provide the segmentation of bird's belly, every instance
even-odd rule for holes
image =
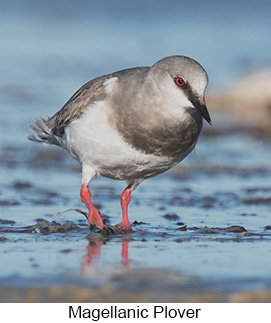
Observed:
[[[159,174],[171,168],[175,163],[170,160],[156,160],[150,156],[144,156],[143,154],[142,158],[136,158],[134,159],[130,158],[126,158],[122,160],[119,160],[109,166],[105,164],[100,169],[101,175],[111,178],[115,179],[126,180],[143,179],[151,177]]]
[[[101,108],[95,107],[91,107],[84,116],[70,124],[66,129],[63,139],[63,147],[74,157],[79,160],[81,164],[90,167],[98,174],[114,179],[129,180],[154,176],[169,169],[185,158],[192,149],[184,152],[175,158],[169,157],[158,156],[151,154],[147,154],[130,146],[108,122],[105,113],[102,113]]]

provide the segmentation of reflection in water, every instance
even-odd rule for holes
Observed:
[[[94,242],[90,241],[92,242],[89,242],[88,250],[87,254],[84,257],[84,259],[82,263],[82,268],[90,267],[93,263],[96,260],[100,258],[101,250],[101,246],[106,243],[104,241],[100,241]]]
[[[91,241],[89,242],[88,251],[86,255],[85,255],[81,265],[83,269],[90,268],[96,265],[98,262],[100,258],[101,254],[101,247],[106,244],[106,241]],[[121,266],[124,270],[129,268],[130,259],[128,257],[128,245],[129,241],[122,241],[121,262]]]
[[[122,241],[122,267],[126,269],[130,268],[129,267],[129,265],[130,259],[128,257],[128,241]]]

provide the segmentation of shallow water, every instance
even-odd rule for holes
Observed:
[[[127,4],[119,1],[117,6],[106,0],[97,3],[65,1],[47,1],[46,6],[30,1],[17,1],[16,11],[9,1],[3,1],[0,24],[1,49],[0,106],[0,250],[1,256],[0,287],[22,287],[68,285],[98,289],[105,286],[112,288],[114,297],[120,292],[125,296],[128,290],[142,296],[149,292],[153,295],[149,300],[170,300],[172,295],[218,291],[224,293],[242,290],[249,291],[271,289],[271,164],[271,142],[267,139],[259,139],[249,136],[245,128],[229,117],[212,115],[213,127],[207,126],[195,150],[182,164],[171,171],[143,182],[133,193],[129,209],[129,216],[135,232],[129,235],[119,234],[105,236],[89,230],[84,215],[74,209],[86,210],[79,197],[81,178],[79,165],[67,154],[55,148],[44,148],[26,140],[27,126],[34,118],[50,115],[58,110],[79,86],[94,76],[131,66],[149,65],[163,56],[179,53],[191,56],[199,60],[209,72],[211,86],[224,86],[250,69],[270,65],[270,31],[270,1],[248,1],[245,9],[241,1],[220,2],[209,0],[202,6],[200,1],[191,1],[184,6],[181,1],[152,1]],[[121,222],[120,194],[127,183],[100,178],[90,182],[94,202],[110,226]]]
[[[131,290],[144,290],[150,288],[158,288],[157,281],[168,275],[174,275],[174,283],[170,280],[162,285],[164,291],[171,291],[174,285],[176,289],[188,286],[186,290],[216,290],[221,291],[250,290],[271,288],[271,223],[270,218],[271,190],[270,165],[267,161],[271,158],[270,143],[235,134],[230,136],[204,137],[200,140],[197,150],[180,166],[167,173],[145,181],[133,194],[130,206],[130,216],[135,232],[127,235],[120,234],[105,236],[99,233],[89,231],[84,215],[73,210],[61,213],[66,210],[78,208],[85,211],[79,197],[80,171],[75,162],[69,158],[63,169],[61,159],[67,155],[50,148],[46,168],[39,164],[38,153],[46,154],[36,147],[24,156],[25,160],[19,159],[20,151],[13,151],[14,166],[1,167],[1,175],[4,180],[0,186],[1,222],[0,237],[1,267],[0,284],[11,286],[30,286],[37,284],[44,286],[72,283],[81,286],[99,287],[105,284],[116,286],[121,289],[129,282]],[[121,217],[119,196],[126,183],[102,178],[92,180],[93,202],[98,206],[109,225],[114,225],[120,222]],[[137,274],[142,270],[144,274],[157,272],[158,278],[146,286],[138,284]],[[5,164],[6,158],[1,150],[1,165]],[[245,153],[241,147],[247,147]]]

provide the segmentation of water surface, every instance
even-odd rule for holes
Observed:
[[[73,292],[65,292],[58,300],[67,300],[74,291],[74,300],[82,300],[82,289],[87,288],[86,300],[118,300],[179,301],[183,295],[226,295],[240,291],[271,290],[271,222],[270,218],[271,192],[270,139],[250,137],[243,124],[239,128],[236,120],[211,112],[214,126],[207,125],[195,151],[182,164],[171,171],[143,182],[133,194],[129,208],[130,218],[135,232],[130,235],[118,234],[107,236],[89,230],[84,215],[73,209],[86,210],[80,199],[79,192],[81,181],[80,166],[67,154],[56,148],[46,148],[27,141],[27,125],[35,118],[54,114],[82,84],[95,76],[132,66],[149,65],[166,55],[185,54],[199,60],[209,73],[211,87],[226,87],[246,72],[257,68],[270,66],[270,1],[247,1],[245,7],[243,1],[191,1],[185,4],[181,1],[139,1],[135,3],[102,1],[98,3],[81,1],[47,1],[46,4],[30,1],[17,1],[14,7],[10,1],[4,1],[1,11],[0,92],[0,205],[1,299],[15,300],[21,289],[39,286],[41,293],[57,286],[73,286]],[[109,225],[113,226],[121,221],[120,195],[127,183],[97,177],[90,184],[94,201]],[[15,288],[16,293],[7,292],[5,288]],[[51,294],[41,300],[53,299]],[[215,296],[206,300],[219,300]]]

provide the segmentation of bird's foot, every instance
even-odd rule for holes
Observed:
[[[89,224],[89,229],[92,230],[97,230],[97,229],[101,231],[99,231],[102,235],[107,236],[111,234],[115,234],[115,231],[110,227],[104,224],[103,225],[102,227],[98,226],[95,224]]]
[[[114,234],[114,230],[110,227],[105,224],[102,219],[98,210],[94,207],[89,211],[88,221],[90,230],[100,229],[101,233],[104,235]]]

